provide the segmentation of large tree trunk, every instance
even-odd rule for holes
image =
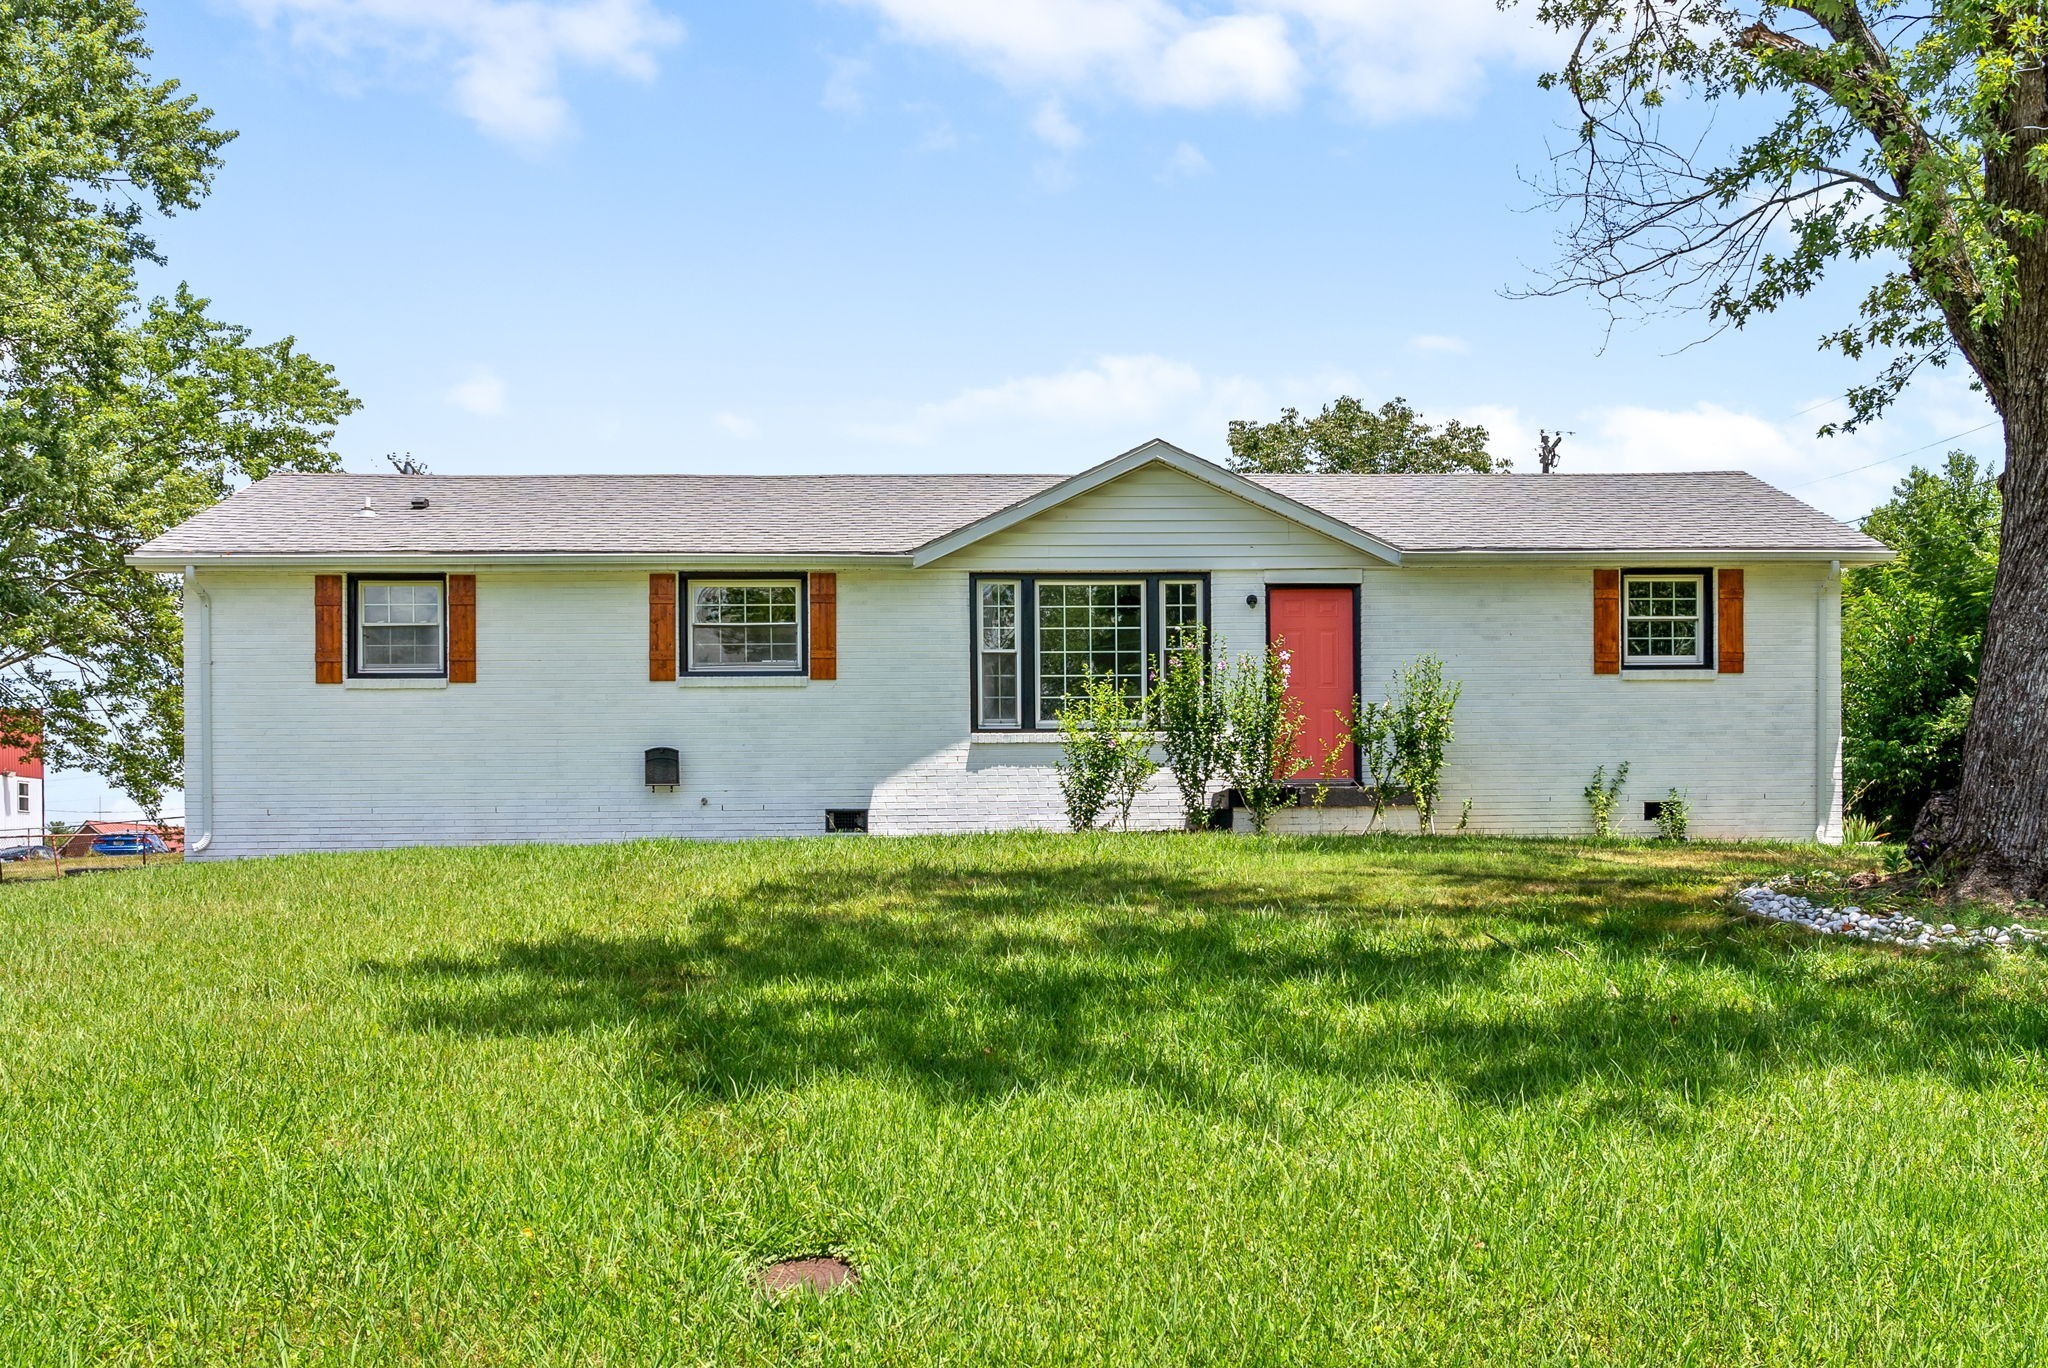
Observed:
[[[2048,243],[2040,232],[2018,232],[2006,239],[2014,254],[2016,291],[1996,329],[2000,372],[1985,385],[2004,419],[2006,446],[2000,555],[1976,698],[1966,741],[1964,774],[1947,844],[1964,869],[1962,892],[1979,896],[2026,898],[2048,892]],[[2014,209],[2038,212],[2048,206],[2042,180],[2027,164],[2048,123],[2048,81],[2036,66],[2019,77],[2007,119],[2012,142],[1986,157],[1987,186],[1996,200]]]
[[[2006,410],[2007,464],[2002,484],[2005,502],[2000,559],[1951,840],[1951,853],[1964,863],[1964,892],[1979,896],[2026,898],[2048,892],[2048,325],[2039,330],[2039,351],[2024,365],[2014,365]]]

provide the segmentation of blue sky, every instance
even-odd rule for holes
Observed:
[[[1926,444],[1995,450],[1990,412],[1954,372],[1926,381],[1882,424],[1848,439],[1812,436],[1858,369],[1814,345],[1854,305],[1853,279],[1749,331],[1696,346],[1698,318],[1661,319],[1613,332],[1589,300],[1505,298],[1550,259],[1556,222],[1523,183],[1568,136],[1564,102],[1534,84],[1559,42],[1479,0],[881,0],[159,0],[150,19],[156,71],[180,78],[240,134],[208,204],[162,227],[170,270],[263,338],[292,333],[365,402],[337,439],[350,469],[382,469],[384,452],[409,451],[438,472],[1077,470],[1156,434],[1220,459],[1226,422],[1353,394],[1487,423],[1497,452],[1530,467],[1537,427],[1567,428],[1566,470],[1747,468],[1841,517],[1867,511]],[[125,810],[88,779],[53,781],[53,815]]]

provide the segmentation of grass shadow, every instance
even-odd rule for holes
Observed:
[[[703,882],[658,933],[610,936],[571,932],[502,942],[479,953],[363,965],[395,986],[404,1028],[497,1037],[630,1030],[652,1093],[727,1096],[793,1088],[832,1075],[876,1076],[963,1104],[1041,1089],[1144,1089],[1185,1105],[1256,1114],[1302,1079],[1365,1087],[1390,1081],[1427,1082],[1473,1103],[1510,1108],[1570,1097],[1593,1118],[1666,1125],[1727,1090],[1753,1088],[1779,1070],[1849,1066],[1889,1073],[1928,1071],[1974,1087],[2002,1078],[2048,1041],[2048,1010],[2032,968],[1980,957],[1914,958],[1814,944],[1731,920],[1716,898],[1726,874],[1706,856],[1678,866],[1639,854],[1542,843],[1306,841],[1281,846],[1273,859],[1177,860],[1134,842],[1127,854],[978,859],[972,849],[928,863],[838,862],[823,854],[766,876]]]

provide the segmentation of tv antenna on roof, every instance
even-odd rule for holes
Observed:
[[[1546,431],[1539,431],[1539,463],[1543,474],[1548,475],[1554,473],[1561,460],[1559,449],[1563,437],[1571,434],[1566,431],[1560,431],[1554,434]]]
[[[423,460],[416,458],[409,452],[403,454],[395,453],[387,453],[386,458],[397,473],[408,475],[425,475],[430,473],[429,468]]]

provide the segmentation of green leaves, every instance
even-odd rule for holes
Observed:
[[[1996,568],[2001,502],[1995,478],[1968,455],[1954,453],[1940,474],[1916,467],[1896,488],[1893,499],[1865,519],[1865,530],[1899,552],[1896,562],[1853,570],[1845,582],[1843,634],[1844,770],[1852,807],[1903,835],[1930,793],[1956,785],[1962,774],[1963,741],[1976,685]]]
[[[1883,357],[1877,377],[1851,390],[1849,429],[1878,415],[1921,367],[1963,354],[1998,401],[2007,382],[2004,338],[2017,288],[2017,250],[2048,214],[2048,156],[2026,81],[2037,80],[2045,57],[2042,16],[2033,0],[1946,0],[1923,13],[1890,0],[1734,3],[1717,0],[1543,0],[1537,14],[1575,40],[1570,59],[1544,83],[1571,92],[1580,112],[1580,146],[1557,161],[1550,198],[1573,212],[1556,273],[1537,293],[1591,289],[1616,313],[1699,307],[1713,322],[1738,326],[1815,290],[1835,261],[1884,257],[1899,265],[1867,290],[1855,317],[1824,335],[1823,343],[1853,357]],[[1764,105],[1761,131],[1735,142],[1717,137],[1714,122],[1744,130],[1760,126],[1743,104]]]
[[[122,559],[144,541],[228,495],[238,484],[280,470],[334,468],[333,425],[357,406],[326,366],[299,353],[291,339],[253,345],[248,330],[215,320],[187,286],[144,306],[135,293],[136,262],[159,260],[144,215],[194,208],[208,191],[220,148],[233,137],[173,81],[149,80],[138,9],[114,0],[0,0],[0,288],[0,345],[12,363],[0,376],[0,738],[17,742],[39,733],[47,762],[98,771],[152,810],[177,777],[181,746],[181,624],[177,594],[165,581],[130,570]]]
[[[1219,684],[1209,656],[1213,646],[1203,628],[1186,629],[1178,646],[1153,662],[1154,678],[1151,703],[1160,743],[1181,795],[1184,819],[1190,827],[1207,826],[1211,816],[1207,790],[1222,765],[1226,747],[1226,726]],[[1213,643],[1214,650],[1223,650],[1220,640]]]
[[[1146,701],[1132,696],[1115,676],[1089,672],[1082,678],[1079,693],[1071,697],[1057,716],[1063,744],[1057,774],[1071,829],[1078,832],[1094,828],[1106,810],[1115,812],[1119,825],[1128,828],[1130,812],[1139,792],[1158,768],[1150,755],[1152,744]]]
[[[1351,396],[1342,396],[1316,416],[1304,420],[1296,409],[1287,408],[1271,423],[1233,419],[1228,432],[1233,470],[1275,473],[1407,473],[1506,472],[1512,462],[1492,459],[1487,452],[1487,429],[1453,420],[1436,427],[1427,422],[1399,396],[1373,411]]]
[[[1397,669],[1389,688],[1389,731],[1397,778],[1414,796],[1421,831],[1433,834],[1448,746],[1454,738],[1453,715],[1462,692],[1462,683],[1445,679],[1442,660],[1430,652]]]

